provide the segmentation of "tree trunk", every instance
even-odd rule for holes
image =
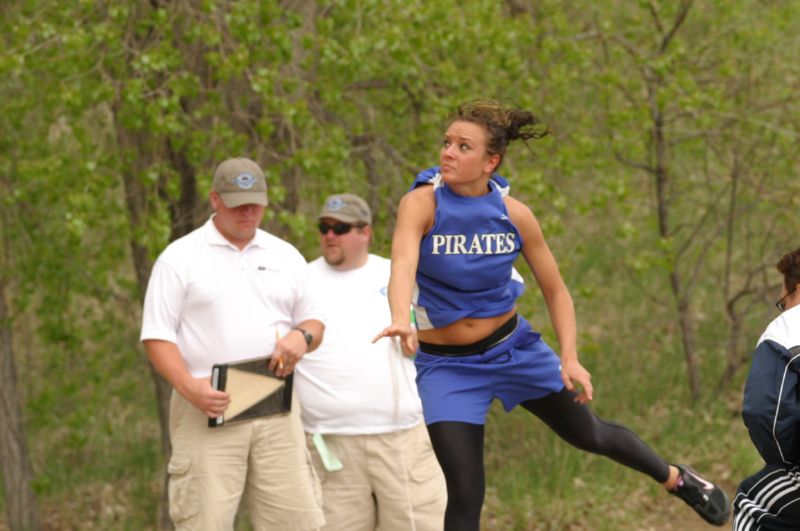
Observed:
[[[0,459],[2,467],[6,504],[6,512],[11,530],[27,531],[40,529],[37,501],[32,486],[33,475],[27,448],[17,386],[16,370],[13,352],[12,333],[8,309],[6,304],[4,283],[0,280],[0,399],[2,403],[0,410]]]
[[[696,401],[701,398],[701,390],[699,370],[694,343],[694,326],[689,307],[689,301],[680,295],[681,282],[678,273],[674,272],[670,275],[672,283],[673,293],[676,299],[676,305],[678,312],[678,317],[681,334],[681,342],[683,349],[692,400]]]
[[[136,275],[140,306],[143,301],[153,263],[149,257],[146,247],[137,241],[136,235],[143,225],[147,210],[147,191],[137,178],[138,168],[147,159],[134,133],[129,132],[116,121],[118,109],[113,107],[114,125],[123,161],[125,151],[130,149],[135,155],[130,159],[131,163],[122,169],[122,175],[126,204],[130,220],[131,234],[130,245],[134,269]],[[153,382],[159,419],[161,448],[164,462],[168,462],[171,452],[169,433],[169,405],[171,385],[148,363]],[[163,468],[164,487],[158,503],[157,529],[170,531],[173,527],[168,510],[168,495],[166,487],[167,476],[165,464]]]
[[[657,102],[658,80],[654,80],[650,88],[651,104],[651,116],[653,123],[652,133],[654,164],[654,172],[659,233],[660,237],[665,240],[671,240],[673,236],[669,222],[670,202],[668,195],[670,176],[668,166],[667,142],[664,133],[663,112]],[[690,392],[693,400],[698,400],[701,394],[699,371],[694,344],[694,324],[691,312],[689,296],[678,271],[679,267],[677,256],[673,255],[672,269],[669,274],[670,283],[678,314],[678,322],[681,335],[681,341],[688,374]]]

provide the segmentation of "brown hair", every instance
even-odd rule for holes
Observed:
[[[791,293],[800,282],[800,247],[782,257],[776,265],[777,269],[784,277],[784,285],[788,293]]]
[[[478,99],[459,104],[456,113],[450,120],[450,124],[459,121],[470,122],[484,127],[488,135],[487,152],[491,155],[500,155],[500,160],[495,168],[495,171],[501,164],[509,142],[518,139],[524,140],[541,138],[549,134],[547,127],[542,127],[540,120],[529,111],[505,106],[500,102],[492,99]]]

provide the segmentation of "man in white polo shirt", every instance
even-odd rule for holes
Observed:
[[[173,452],[168,466],[170,513],[177,529],[233,530],[236,511],[244,492],[254,529],[318,529],[323,523],[319,485],[310,462],[297,406],[290,414],[264,417],[208,428],[208,418],[222,415],[231,400],[228,394],[211,388],[209,375],[214,364],[272,355],[270,368],[281,377],[291,373],[302,356],[320,345],[324,328],[320,312],[306,281],[306,261],[292,245],[258,228],[267,204],[267,187],[262,169],[250,159],[234,158],[222,162],[215,171],[209,199],[215,213],[203,226],[167,246],[154,265],[145,299],[141,338],[152,364],[174,387],[170,410],[170,434]]]
[[[372,344],[372,336],[391,318],[387,297],[390,261],[368,252],[371,236],[371,212],[365,200],[351,194],[339,194],[328,198],[319,216],[320,243],[322,256],[309,264],[310,275],[326,318],[326,336],[318,349],[301,360],[296,371],[295,384],[302,407],[302,419],[317,470],[322,480],[326,530],[353,531],[395,530],[438,531],[443,528],[446,493],[444,478],[434,454],[423,420],[421,402],[416,391],[414,363],[402,355],[395,341],[387,338]]]

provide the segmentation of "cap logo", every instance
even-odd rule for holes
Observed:
[[[326,202],[325,208],[333,211],[337,211],[345,206],[345,202],[341,198],[335,197]]]
[[[233,183],[234,183],[240,188],[245,190],[249,190],[255,185],[256,179],[252,174],[248,173],[241,173],[232,179]]]

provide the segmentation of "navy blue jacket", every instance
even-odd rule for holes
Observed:
[[[800,400],[798,396],[800,392],[800,346],[795,346],[789,349],[772,340],[764,340],[759,343],[753,355],[752,365],[745,384],[742,415],[752,441],[767,465],[783,466],[800,464]]]

